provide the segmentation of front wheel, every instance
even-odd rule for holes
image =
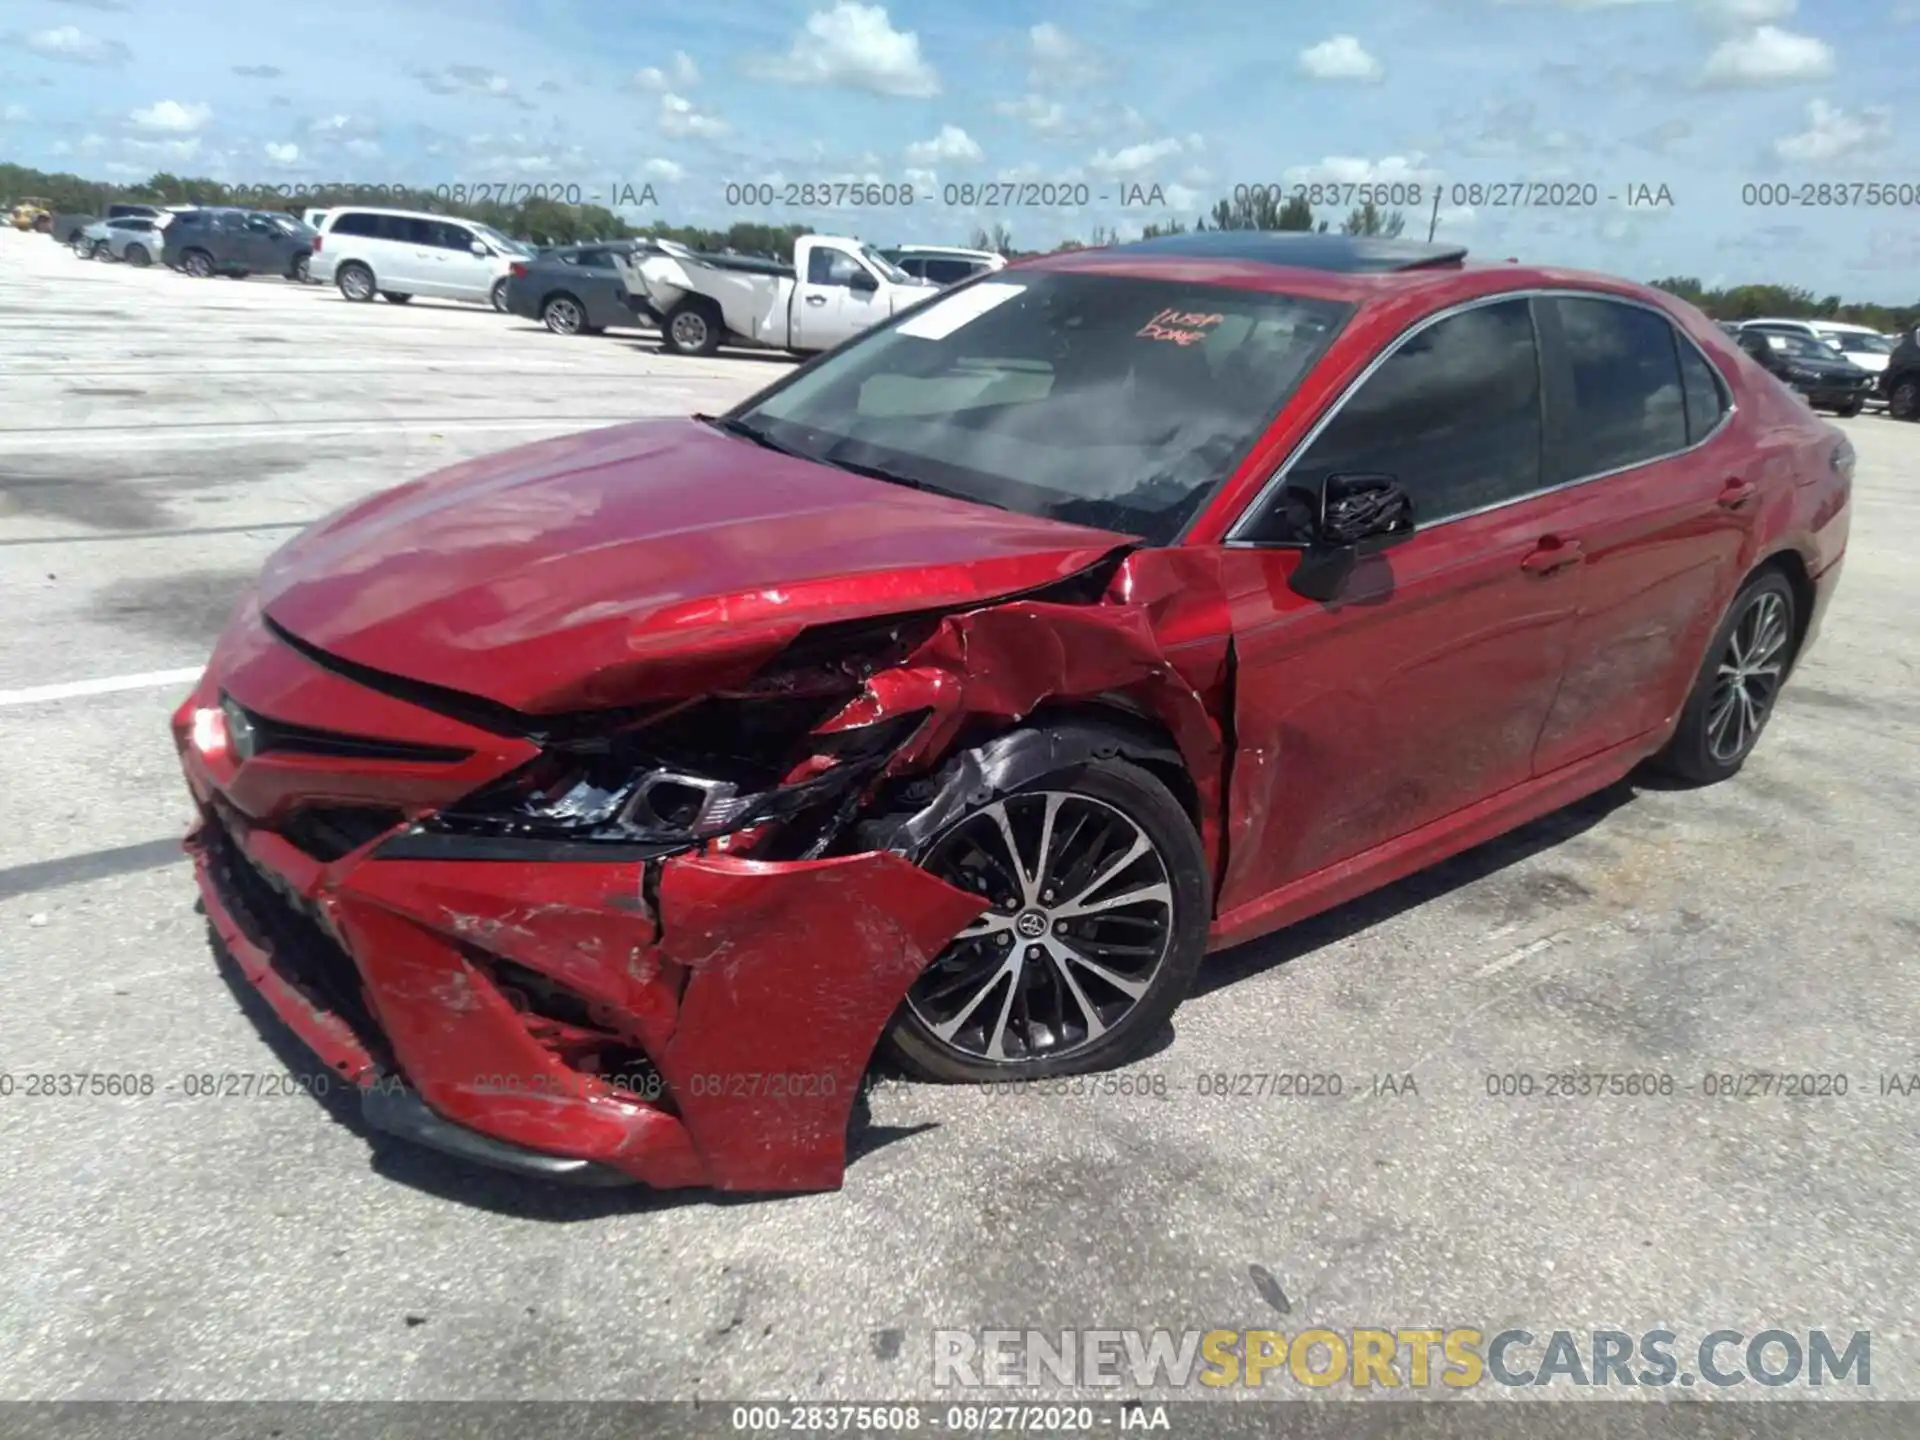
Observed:
[[[1893,418],[1905,421],[1920,421],[1920,376],[1909,375],[1900,377],[1890,388],[1888,394],[1889,415]]]
[[[1702,786],[1729,778],[1745,764],[1767,722],[1793,660],[1798,633],[1794,589],[1779,571],[1770,569],[1751,579],[1735,598],[1714,637],[1673,736],[1659,758],[1661,767],[1683,779]]]
[[[73,251],[77,258],[84,260],[92,260],[95,255],[94,243],[84,238],[74,240],[72,247]]]
[[[1210,902],[1204,854],[1187,813],[1162,783],[1143,769],[1118,759],[1096,759],[1071,766],[975,806],[931,840],[915,858],[931,875],[990,900],[990,908],[946,947],[917,979],[888,1030],[888,1046],[919,1078],[944,1082],[1020,1081],[1106,1069],[1136,1058],[1184,998],[1205,949]]]
[[[336,285],[343,297],[350,301],[364,303],[370,302],[375,298],[376,290],[373,274],[367,267],[356,262],[341,267],[336,275]]]

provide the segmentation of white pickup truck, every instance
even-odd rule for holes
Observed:
[[[806,235],[796,239],[794,263],[698,252],[672,242],[660,241],[657,253],[616,258],[630,296],[658,315],[665,348],[679,355],[711,355],[724,343],[808,354],[830,349],[870,326],[928,298],[940,286],[908,275],[864,242],[847,237]]]

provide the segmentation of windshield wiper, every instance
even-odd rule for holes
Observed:
[[[994,508],[1008,508],[972,495],[964,495],[914,476],[881,467],[854,462],[838,457],[832,448],[819,457],[820,462],[860,476],[948,498],[959,499],[990,505]]]
[[[766,432],[739,419],[730,417],[709,418],[699,417],[724,433],[738,437],[779,454],[807,459],[798,452],[775,441]]]

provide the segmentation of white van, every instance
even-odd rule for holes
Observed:
[[[397,304],[422,296],[488,304],[504,312],[506,281],[513,263],[531,258],[531,249],[477,222],[433,213],[351,206],[329,209],[314,240],[309,275],[315,283],[336,285],[347,300],[370,301],[377,295]]]

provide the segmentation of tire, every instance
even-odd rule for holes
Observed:
[[[1889,386],[1887,397],[1889,414],[1892,418],[1905,421],[1920,421],[1920,374],[1911,373],[1902,375]]]
[[[216,271],[211,256],[202,250],[194,249],[186,252],[182,258],[182,268],[186,274],[194,278],[202,279],[211,277]]]
[[[370,303],[377,293],[373,272],[360,262],[352,262],[340,267],[336,274],[336,286],[345,299],[358,303]]]
[[[679,302],[664,318],[661,329],[663,345],[671,353],[687,356],[710,356],[720,348],[723,332],[723,325],[716,306],[703,298],[689,297]]]
[[[1856,401],[1837,407],[1834,413],[1839,418],[1853,418],[1861,412],[1863,402]]]
[[[402,305],[409,303],[414,297],[411,293],[388,291],[381,291],[381,298],[391,304]]]
[[[73,253],[81,260],[93,260],[97,252],[94,243],[83,238],[74,241],[72,245]]]
[[[124,254],[124,261],[135,268],[145,268],[152,263],[151,256],[144,246],[137,244],[130,244]]]
[[[548,297],[541,307],[541,318],[546,327],[556,335],[578,335],[587,332],[585,308],[573,295],[563,293]]]
[[[946,1084],[1028,1080],[1107,1069],[1138,1057],[1184,998],[1206,948],[1211,899],[1204,854],[1190,818],[1163,783],[1125,760],[1097,758],[1067,767],[972,807],[913,858],[941,879],[993,895],[997,905],[930,962],[890,1022],[884,1044],[915,1077]],[[988,862],[992,846],[1004,857],[1008,833],[1019,838],[1018,877]],[[1099,918],[1050,914],[1089,897],[1110,912]],[[1118,872],[1107,868],[1132,845],[1145,840],[1146,850]],[[1050,842],[1032,883],[1025,878],[1028,857],[1041,854],[1043,838]],[[1160,894],[1119,908],[1111,903],[1131,893]],[[1116,945],[1156,952],[1122,957]],[[1017,985],[1026,1003],[1013,1004]]]
[[[1798,633],[1797,597],[1782,572],[1768,568],[1751,577],[1735,597],[1712,640],[1674,734],[1656,761],[1666,772],[1697,785],[1714,784],[1739,772],[1759,740],[1794,660]],[[1740,701],[1734,687],[1747,698]],[[1728,673],[1737,675],[1729,686]]]
[[[507,313],[508,309],[506,296],[507,280],[503,278],[494,283],[490,292],[489,299],[492,309],[499,313]]]
[[[294,257],[286,274],[285,278],[296,283],[307,283],[309,278],[310,262],[310,253],[301,253]]]

